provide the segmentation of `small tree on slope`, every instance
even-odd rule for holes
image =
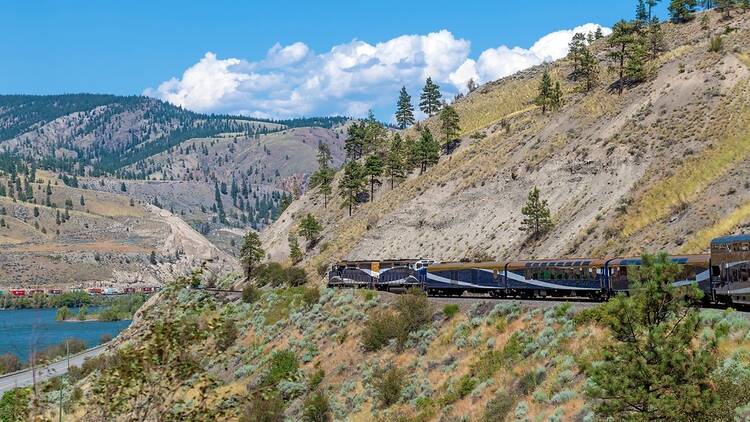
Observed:
[[[258,233],[254,231],[250,231],[245,235],[240,252],[240,260],[247,279],[251,278],[261,261],[265,255],[265,252],[262,246]]]
[[[630,296],[620,295],[604,305],[604,322],[612,334],[613,342],[604,347],[602,359],[585,368],[589,376],[588,395],[600,400],[595,411],[605,419],[632,421],[694,421],[713,420],[708,417],[717,404],[717,398],[710,381],[710,373],[717,365],[712,353],[716,346],[715,339],[704,342],[697,340],[701,330],[699,311],[686,305],[686,299],[699,299],[702,293],[695,285],[679,290],[672,285],[681,269],[664,254],[656,256],[645,255],[639,271],[632,275],[636,281],[630,285]]]
[[[546,232],[553,226],[550,211],[547,205],[547,200],[540,200],[540,190],[535,186],[529,193],[526,203],[521,211],[524,216],[522,223],[522,229],[528,231],[534,238]]]

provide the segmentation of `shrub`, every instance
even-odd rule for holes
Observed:
[[[230,319],[226,319],[216,327],[214,332],[215,340],[218,350],[223,352],[234,344],[239,334],[238,330],[234,321]]]
[[[470,375],[464,375],[459,379],[457,391],[458,396],[461,398],[465,397],[473,391],[477,384],[477,380]]]
[[[380,311],[372,314],[366,323],[363,332],[363,348],[367,351],[376,351],[387,345],[389,341],[397,336],[398,317],[389,312]]]
[[[295,267],[291,267],[286,269],[286,283],[292,287],[301,286],[307,283],[308,279],[306,274],[304,270],[300,268]]]
[[[273,352],[268,370],[263,379],[262,384],[265,385],[275,385],[283,379],[287,379],[296,373],[299,365],[297,357],[294,352],[287,350]]]
[[[112,340],[112,336],[109,334],[102,334],[100,337],[99,342],[100,344],[104,344],[107,343]]]
[[[316,270],[317,274],[321,277],[326,276],[328,273],[328,266],[325,262],[321,262],[321,263],[317,265]]]
[[[412,332],[416,332],[431,321],[432,309],[426,295],[420,289],[410,289],[407,294],[401,295],[394,305],[395,312],[378,312],[371,315],[366,324],[363,333],[363,346],[367,352],[378,350],[387,344],[394,338],[397,342],[399,348],[403,348]]]
[[[531,371],[527,372],[520,378],[518,382],[517,387],[518,394],[523,396],[527,395],[543,382],[545,375],[544,371],[536,370]]]
[[[284,422],[284,402],[276,393],[269,394],[257,394],[253,395],[240,418],[240,422]]]
[[[603,321],[604,316],[600,307],[596,306],[591,308],[584,309],[576,313],[573,318],[573,321],[576,326],[580,326],[589,324],[594,323],[599,323]]]
[[[7,354],[0,355],[0,374],[3,374],[17,371],[21,369],[21,363],[16,355],[9,353],[5,353]]]
[[[247,285],[249,286],[244,287],[242,291],[242,299],[244,303],[253,303],[258,300],[261,296],[260,290],[255,287],[251,285]]]
[[[493,398],[487,402],[484,413],[481,420],[483,422],[502,422],[511,411],[514,405],[514,398],[502,390]]]
[[[29,406],[31,397],[31,388],[18,388],[5,392],[0,399],[0,421],[19,421],[28,420],[30,412]]]
[[[303,301],[308,305],[313,305],[319,302],[320,296],[320,290],[316,287],[305,288],[303,295]]]
[[[325,371],[322,369],[318,369],[309,377],[308,384],[310,390],[315,390],[322,382],[325,377]]]
[[[47,347],[41,351],[35,354],[35,359],[37,362],[44,361],[48,362],[67,355],[68,352],[71,355],[81,352],[87,348],[85,341],[77,338],[69,338],[58,344],[55,344]]]
[[[710,41],[709,50],[711,52],[721,52],[723,48],[723,41],[722,36],[718,35],[713,37],[712,37]]]
[[[306,399],[303,405],[303,420],[306,422],[327,422],[331,420],[330,409],[328,398],[321,392],[315,392]]]
[[[383,407],[388,407],[396,403],[400,400],[403,387],[405,374],[404,372],[397,367],[393,367],[386,370],[379,370],[375,372],[374,377],[373,385],[375,389],[377,398]]]
[[[256,271],[256,284],[261,287],[268,285],[275,287],[279,287],[286,283],[286,272],[281,264],[277,262],[270,262],[261,265]]]
[[[448,304],[443,307],[443,314],[449,319],[451,318],[457,314],[459,310],[459,306],[456,304]]]

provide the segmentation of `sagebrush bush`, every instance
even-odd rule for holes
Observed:
[[[366,323],[362,335],[362,344],[365,351],[376,351],[386,346],[392,338],[398,337],[398,317],[390,312],[386,311],[380,311],[372,314]]]
[[[325,377],[325,371],[322,369],[318,369],[309,376],[308,383],[308,387],[310,390],[314,390],[318,388],[318,387],[322,382]]]
[[[381,405],[386,408],[396,403],[400,400],[404,383],[405,373],[397,367],[392,367],[384,370],[377,370],[373,375],[373,386],[376,392],[376,396]]]

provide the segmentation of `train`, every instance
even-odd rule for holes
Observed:
[[[642,263],[641,257],[611,257],[607,258],[568,258],[495,262],[441,262],[425,259],[411,259],[376,261],[344,261],[331,265],[328,272],[328,287],[366,288],[387,291],[401,291],[411,288],[419,288],[431,296],[460,296],[466,293],[482,294],[498,298],[536,299],[541,298],[584,298],[603,301],[615,295],[628,292],[633,278]],[[718,237],[710,241],[710,253],[691,255],[669,255],[669,259],[681,268],[672,282],[674,286],[696,285],[703,293],[703,302],[728,305],[750,305],[750,235],[743,234]]]
[[[81,288],[72,288],[67,291],[72,292],[84,292],[93,296],[106,295],[104,296],[137,293],[151,294],[159,291],[161,287],[155,286],[147,286],[138,288],[128,287],[121,289],[109,287],[104,288],[98,287],[94,287],[85,289]],[[0,296],[6,295],[14,297],[31,297],[37,295],[59,295],[64,293],[63,289],[53,288],[45,290],[38,288],[25,289],[21,288],[14,288],[6,291],[0,290]]]

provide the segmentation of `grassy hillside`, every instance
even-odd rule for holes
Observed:
[[[287,233],[294,230],[302,216],[311,211],[326,227],[319,248],[309,253],[309,269],[343,258],[362,259],[421,257],[445,260],[468,258],[521,258],[554,256],[632,254],[657,250],[698,252],[706,249],[708,236],[733,232],[748,222],[742,209],[750,200],[747,179],[750,89],[750,70],[745,59],[750,49],[750,19],[747,14],[735,14],[728,22],[709,11],[710,31],[722,33],[723,49],[718,52],[709,51],[709,33],[698,20],[682,24],[663,23],[664,49],[650,65],[653,69],[647,81],[627,87],[621,96],[612,87],[617,75],[609,71],[607,38],[597,41],[591,48],[600,61],[600,84],[590,92],[566,76],[572,72],[572,61],[564,59],[483,86],[454,104],[461,118],[462,144],[453,154],[443,157],[423,175],[412,174],[392,191],[387,183],[375,193],[376,201],[359,206],[353,218],[348,218],[337,195],[326,209],[313,191],[296,202],[263,236],[273,257],[283,259],[288,256]],[[555,227],[541,239],[530,240],[520,229],[521,208],[531,187],[539,187],[553,214]],[[545,114],[532,102],[544,69],[562,83],[565,95],[562,110]],[[438,133],[437,120],[426,121]]]

